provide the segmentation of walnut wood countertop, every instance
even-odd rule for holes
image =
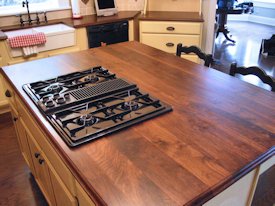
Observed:
[[[199,12],[176,12],[158,11],[149,11],[144,14],[146,15],[142,14],[139,16],[139,20],[156,21],[177,21],[194,22],[202,22],[204,21],[202,15],[199,14]]]
[[[49,25],[59,23],[63,23],[69,26],[71,26],[75,28],[87,27],[87,26],[103,24],[108,23],[116,22],[124,20],[128,20],[136,18],[140,13],[139,11],[121,11],[116,14],[116,15],[104,17],[97,17],[97,15],[91,15],[83,16],[83,18],[79,19],[66,18],[62,19],[51,20],[46,23],[42,23],[38,25],[36,24],[31,25],[25,24],[24,26],[16,25],[10,26],[6,26],[1,28],[2,31],[8,31],[35,27]]]
[[[13,86],[32,114],[66,162],[75,176],[99,205],[125,206],[138,205],[194,205],[201,204],[239,179],[265,160],[274,154],[275,132],[275,93],[254,86],[229,75],[219,72],[136,42],[125,42],[104,47],[37,60],[5,67],[1,70],[2,74]],[[22,89],[23,84],[46,79],[59,75],[89,68],[97,65],[101,65],[109,69],[120,77],[135,83],[143,90],[173,106],[173,111],[73,149],[69,148],[46,120]]]

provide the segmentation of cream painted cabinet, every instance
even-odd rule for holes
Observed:
[[[33,162],[35,170],[35,174],[34,174],[36,181],[38,184],[49,204],[50,205],[56,205],[53,191],[53,187],[51,182],[49,170],[48,163],[45,159],[44,154],[43,156],[42,151],[38,145],[29,132],[27,132],[27,134],[29,145],[33,160]]]
[[[79,206],[95,206],[95,204],[90,198],[88,195],[76,180],[76,191],[79,203]]]
[[[75,188],[75,179],[69,170],[52,147],[37,125],[34,122],[31,116],[21,101],[6,81],[5,84],[10,96],[8,99],[11,106],[11,111],[17,135],[17,137],[21,152],[34,177],[50,206],[56,206],[77,206],[78,204]]]
[[[189,46],[193,45],[201,47],[201,43],[202,23],[200,22],[187,22],[165,21],[146,21],[142,20],[144,21],[140,21],[140,42],[156,48],[164,51],[169,53],[176,54],[177,43],[181,43],[185,46]],[[196,55],[182,55],[182,57],[198,63],[200,62]]]
[[[8,101],[5,96],[5,89],[2,78],[2,76],[0,73],[0,114],[5,112],[9,110],[8,107]]]
[[[7,41],[5,40],[0,40],[0,67],[6,65],[7,65],[8,59],[9,59],[9,55],[7,51]]]
[[[70,193],[70,192],[64,184],[60,177],[52,167],[50,164],[49,167],[50,175],[55,197],[56,203],[57,206],[77,206],[78,204],[77,198]]]
[[[77,206],[77,201],[76,197],[74,197],[66,187],[47,158],[38,144],[33,137],[32,137],[30,133],[28,136],[30,149],[31,151],[32,156],[35,169],[35,176],[36,180],[49,204],[51,205],[64,206],[62,205],[71,206]]]
[[[75,206],[78,204],[75,195],[75,186],[74,179],[72,175],[68,169],[60,159],[48,142],[46,138],[42,133],[38,127],[33,121],[31,117],[25,108],[20,100],[16,97],[17,106],[19,115],[19,122],[22,122],[23,128],[21,133],[25,132],[25,143],[24,150],[28,151],[27,150],[29,146],[29,151],[33,164],[33,173],[37,182],[49,204],[51,205],[64,206],[62,205],[71,206]]]
[[[247,202],[248,202],[250,195],[250,193],[253,187],[253,183],[257,172],[257,169],[255,169],[248,174],[226,189],[216,196],[204,204],[203,206],[218,206],[216,205],[223,206],[233,206],[231,205],[240,206],[248,206]]]
[[[259,176],[269,169],[273,166],[275,165],[275,156],[272,156],[272,157],[250,172],[226,189],[216,196],[211,199],[202,206],[233,206],[231,205],[238,206],[250,206],[252,202],[253,198],[258,182]],[[260,189],[264,190],[262,184]]]
[[[34,174],[34,167],[30,152],[29,145],[26,132],[20,118],[19,117],[17,112],[12,108],[11,111],[12,116],[14,124],[15,129],[17,134],[18,144],[19,144],[22,155],[25,161],[33,174]]]

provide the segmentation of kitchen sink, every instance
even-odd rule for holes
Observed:
[[[9,37],[7,38],[18,36],[20,35],[33,34],[40,32],[41,32],[45,33],[46,37],[46,43],[43,45],[38,45],[37,47],[37,51],[40,52],[52,50],[71,46],[75,45],[75,29],[64,24],[61,23],[57,24],[50,25],[37,27],[33,28],[16,30],[12,31],[5,32],[5,34]],[[10,48],[11,53],[12,57],[24,56],[21,48]]]

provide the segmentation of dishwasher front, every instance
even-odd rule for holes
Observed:
[[[122,42],[128,41],[129,39],[128,30],[129,28],[128,21],[119,21],[121,22],[107,23],[109,24],[94,25],[87,27],[87,32],[89,47],[90,48],[98,47],[107,44],[107,45]]]

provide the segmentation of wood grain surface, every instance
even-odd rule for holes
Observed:
[[[2,73],[15,89],[41,127],[48,136],[52,144],[60,153],[77,179],[96,200],[98,205],[130,205],[200,205],[239,179],[269,157],[274,154],[275,132],[275,94],[240,80],[231,76],[136,42],[125,42],[75,53],[67,54],[10,66],[3,67]],[[73,149],[69,148],[62,140],[22,89],[22,84],[47,79],[59,75],[89,68],[97,65],[102,65],[119,76],[137,84],[141,89],[169,104],[173,107],[173,111]]]

